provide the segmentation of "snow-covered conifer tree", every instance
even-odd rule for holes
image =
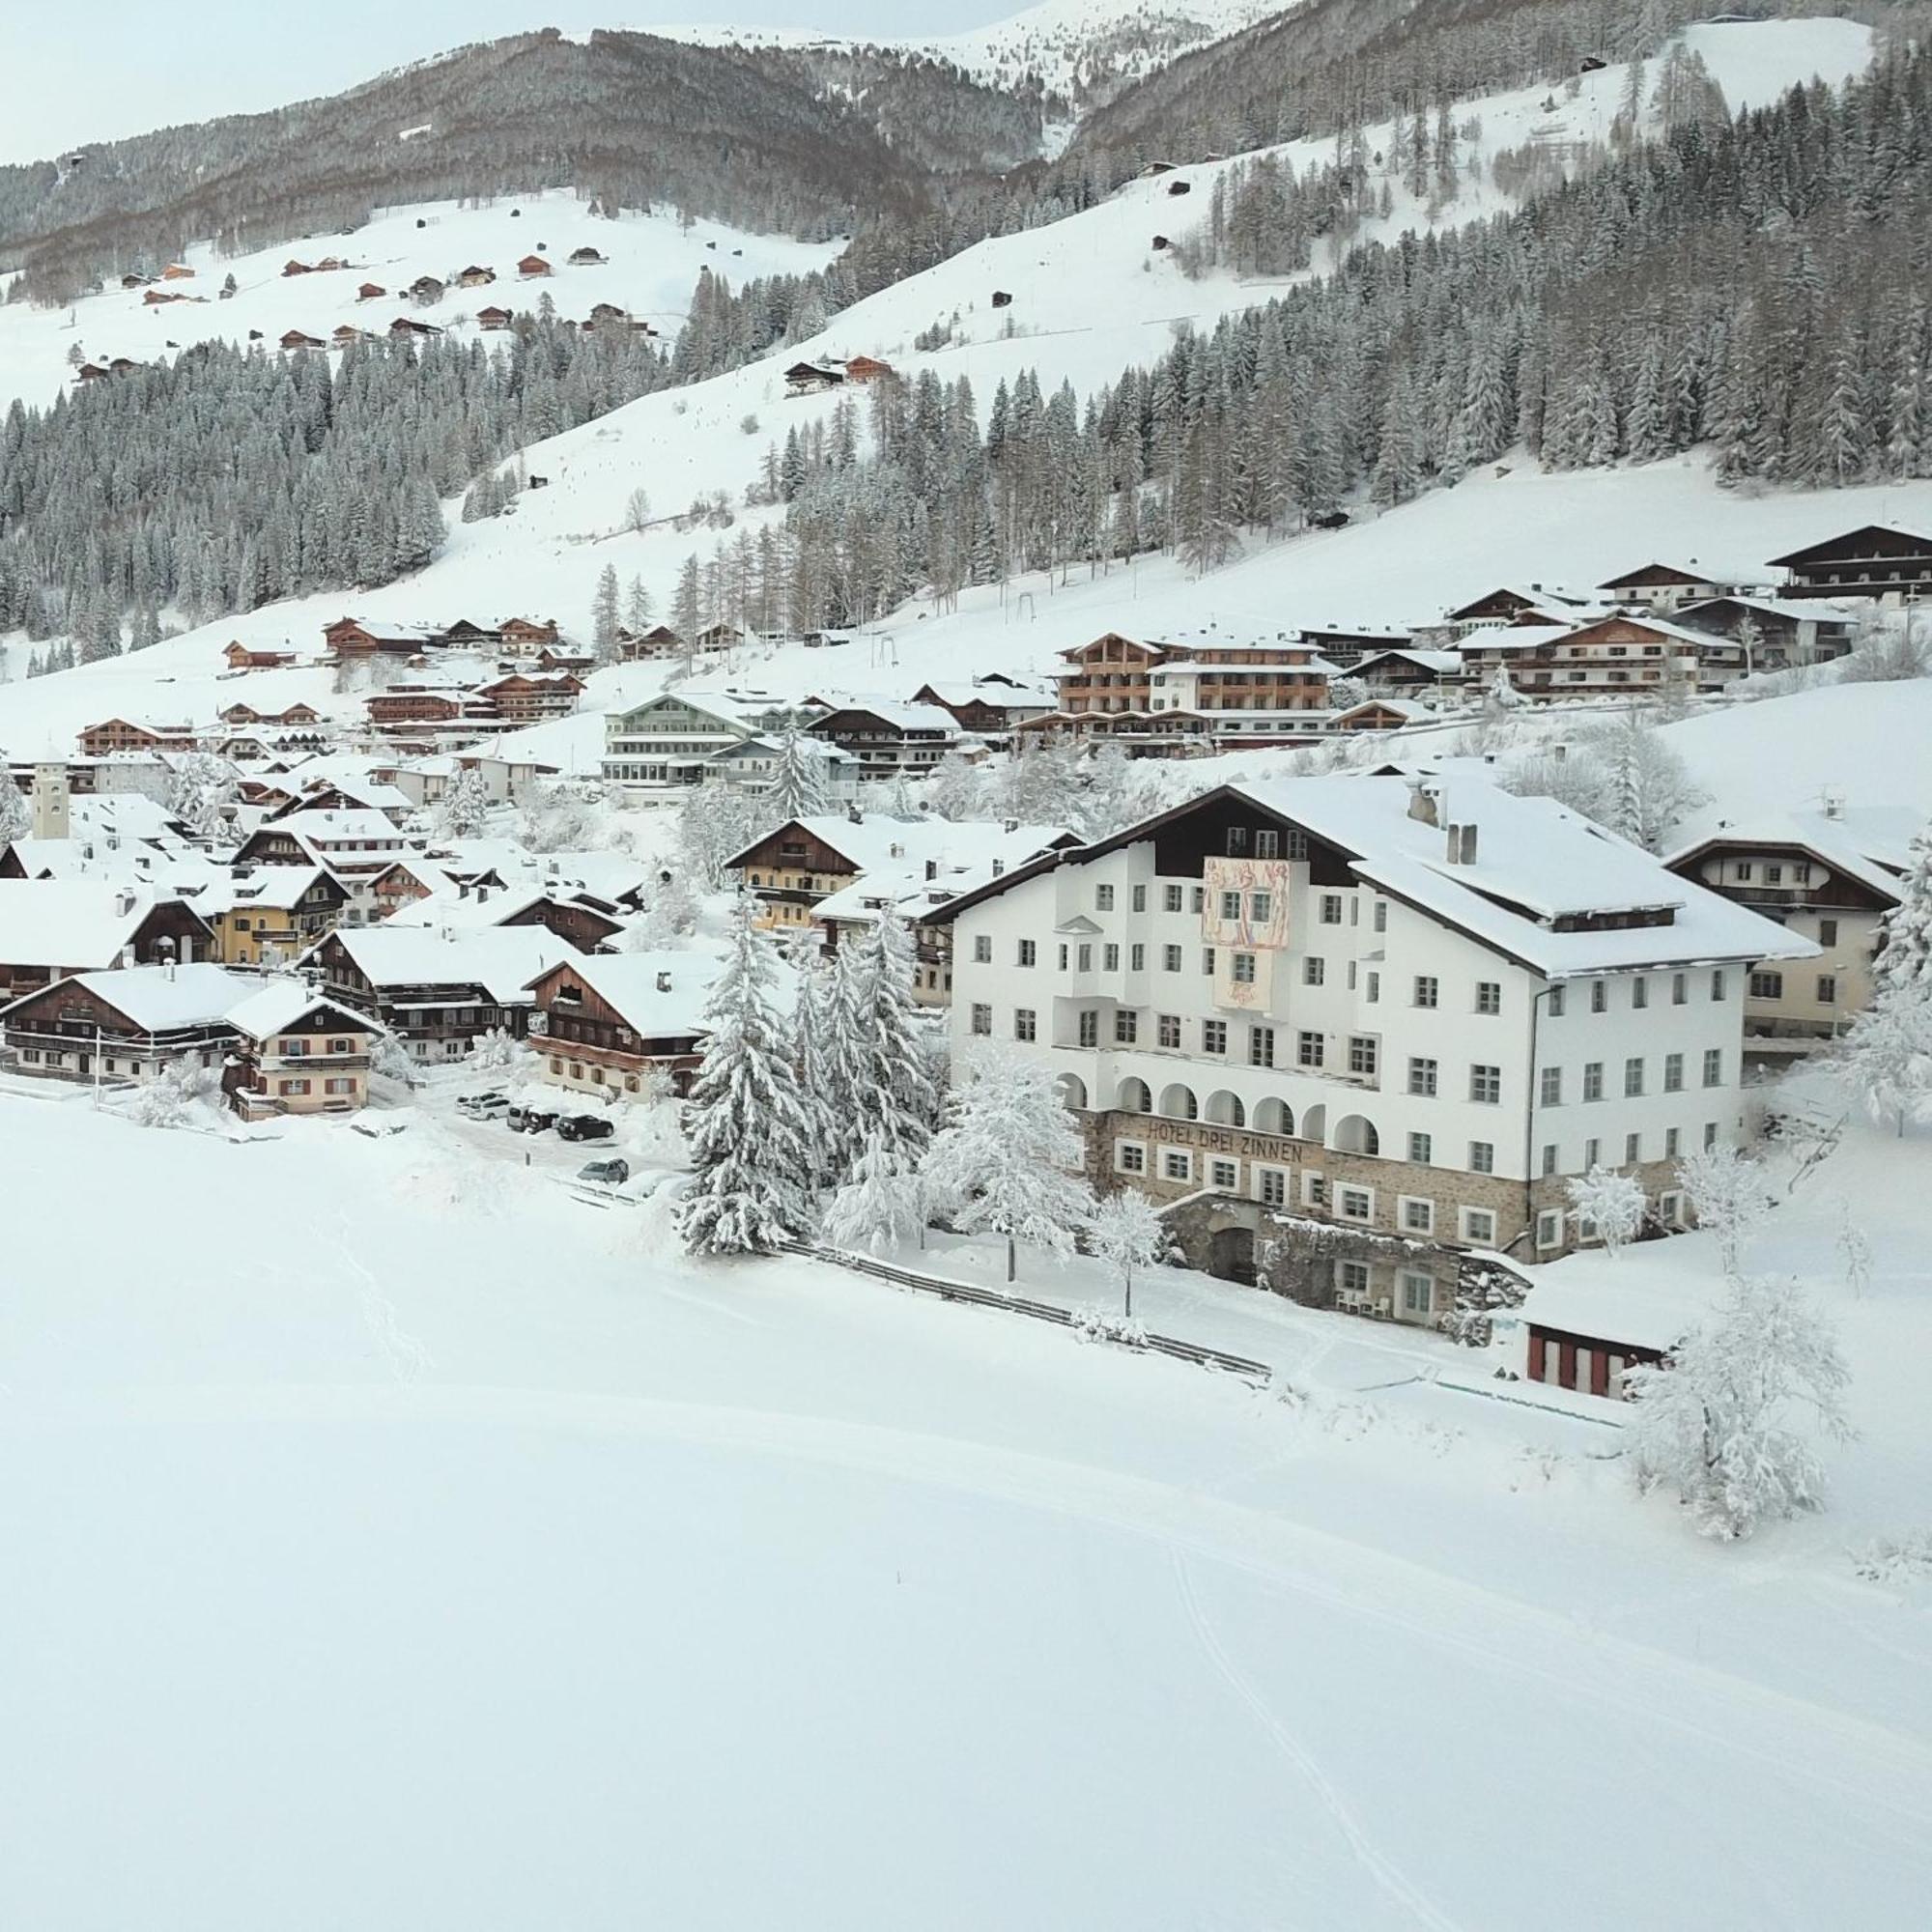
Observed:
[[[1636,1406],[1628,1436],[1634,1472],[1644,1491],[1662,1485],[1676,1491],[1702,1533],[1730,1541],[1748,1537],[1762,1523],[1821,1506],[1824,1483],[1822,1463],[1799,1425],[1805,1414],[1829,1436],[1842,1440],[1851,1435],[1843,1400],[1850,1375],[1829,1325],[1812,1311],[1796,1280],[1735,1279],[1710,1321],[1680,1342],[1664,1364],[1627,1370],[1625,1383]]]
[[[950,1122],[933,1139],[922,1168],[934,1197],[964,1233],[992,1232],[1007,1238],[1008,1281],[1015,1278],[1017,1243],[1059,1255],[1068,1253],[1091,1207],[1091,1194],[1081,1172],[1085,1146],[1060,1096],[1051,1071],[1034,1061],[988,1051],[976,1061],[963,1087],[954,1089]]]
[[[607,563],[600,575],[592,606],[593,650],[599,662],[607,664],[615,661],[618,647],[619,614],[619,582],[614,565]]]
[[[19,789],[10,781],[0,784],[0,847],[28,836],[32,828],[32,815]]]
[[[472,768],[458,772],[440,801],[437,819],[439,836],[449,838],[468,838],[480,834],[487,822],[491,802],[486,781]]]
[[[695,1174],[677,1208],[678,1230],[692,1253],[705,1254],[759,1253],[805,1233],[811,1219],[808,1136],[812,1125],[800,1087],[787,1028],[774,999],[778,967],[774,947],[753,924],[757,903],[748,896],[736,908],[729,953],[704,1011],[710,1035],[685,1107],[685,1126]]]
[[[1899,883],[1899,903],[1887,914],[1880,928],[1880,947],[1873,969],[1874,1002],[1895,992],[1922,1002],[1932,1001],[1932,825],[1916,833],[1909,849],[1907,868]]]
[[[1875,1122],[1891,1122],[1901,1138],[1909,1122],[1920,1115],[1932,1101],[1932,983],[1909,980],[1882,990],[1854,1023],[1843,1043],[1844,1064],[1849,1086]]]
[[[826,1210],[820,1233],[824,1241],[834,1247],[865,1250],[881,1255],[919,1239],[924,1228],[924,1184],[916,1164],[888,1146],[876,1131],[865,1143],[851,1168],[849,1179],[836,1191]]]
[[[1641,1183],[1634,1178],[1596,1164],[1586,1174],[1566,1182],[1572,1218],[1592,1230],[1611,1259],[1640,1230],[1646,1209],[1646,1199]]]
[[[780,754],[764,802],[776,823],[823,814],[829,808],[828,787],[824,780],[822,755],[807,748],[808,742],[793,724],[784,730]]]
[[[914,994],[915,952],[907,927],[889,905],[864,939],[846,942],[838,951],[836,1053],[844,1092],[833,1124],[849,1161],[873,1141],[915,1165],[930,1144],[939,1107]]]

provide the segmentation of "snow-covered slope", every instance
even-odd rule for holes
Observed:
[[[418,577],[367,594],[331,593],[227,619],[140,655],[0,691],[0,742],[17,753],[119,710],[144,717],[207,717],[240,688],[220,679],[219,648],[230,639],[316,649],[322,624],[343,614],[443,624],[458,616],[554,615],[569,634],[588,636],[590,596],[603,566],[641,578],[664,608],[685,556],[717,541],[715,532],[626,528],[627,497],[642,484],[660,519],[717,490],[738,499],[774,438],[831,414],[833,397],[788,398],[781,372],[802,355],[887,356],[903,374],[969,379],[983,412],[999,383],[1031,366],[1048,389],[1065,380],[1081,394],[1161,353],[1176,327],[1207,327],[1275,290],[1224,272],[1189,281],[1150,242],[1201,219],[1213,164],[1179,171],[1195,191],[1172,197],[1173,176],[1130,184],[1102,204],[1055,225],[990,240],[846,309],[820,337],[704,384],[656,394],[531,450],[528,461],[552,485],[523,497],[515,519],[452,526],[443,554]],[[886,640],[830,653],[793,649],[735,672],[784,688],[875,689],[995,667],[1037,675],[1058,651],[1111,626],[1157,634],[1214,620],[1267,630],[1335,621],[1411,623],[1431,620],[1451,601],[1511,579],[1589,583],[1655,555],[1692,558],[1753,582],[1768,557],[1861,520],[1932,518],[1932,483],[1753,498],[1717,490],[1701,463],[1688,458],[1647,469],[1543,475],[1526,462],[1427,497],[1391,516],[1269,547],[1197,582],[1165,558],[1062,584],[1039,578],[968,595],[945,617],[902,611]],[[1813,72],[1840,78],[1869,58],[1870,32],[1853,22],[1812,19],[1690,30],[1734,106],[1766,99]],[[1608,124],[1624,90],[1621,71],[1592,74],[1552,113],[1535,89],[1477,102],[1487,152],[1554,122],[1579,135]],[[657,690],[664,672],[641,667],[597,676],[585,715],[525,739],[576,770],[595,769],[603,708]],[[548,288],[566,314],[619,284],[621,225],[582,214],[582,232],[614,257],[611,266],[510,289],[526,298]],[[307,701],[358,717],[359,701],[334,694],[327,671],[297,670],[249,677],[250,702]],[[319,277],[283,282],[270,271],[252,298],[280,317]],[[1470,218],[1502,205],[1475,166],[1450,218]],[[576,244],[563,201],[542,221],[554,256]],[[439,269],[480,257],[507,267],[508,247],[445,249],[432,254]],[[703,228],[690,245],[699,261],[749,271],[758,257],[702,250]],[[526,214],[478,211],[513,242],[532,231]],[[952,331],[945,348],[915,352],[913,338],[938,322]],[[1398,193],[1390,228],[1422,218]],[[1301,166],[1326,152],[1321,143],[1288,151]],[[777,513],[746,509],[739,526],[755,529]],[[463,297],[467,308],[502,294],[502,283]]]
[[[592,213],[587,198],[554,190],[467,206],[449,201],[386,211],[349,235],[328,234],[242,256],[222,257],[209,244],[187,252],[193,278],[156,286],[191,299],[156,306],[145,303],[143,290],[115,287],[62,309],[0,303],[0,406],[14,397],[43,406],[71,374],[71,351],[102,365],[119,356],[149,362],[171,355],[169,345],[221,339],[242,344],[257,330],[271,348],[291,328],[326,340],[341,323],[380,333],[400,314],[458,332],[474,331],[477,312],[495,306],[532,311],[547,293],[560,315],[580,321],[599,302],[612,302],[671,340],[681,325],[699,273],[707,269],[732,281],[823,267],[838,245],[746,234],[704,219],[686,228],[673,213],[626,213],[614,221]],[[450,286],[441,301],[421,307],[404,297],[406,287],[425,273],[446,280],[472,265],[496,270],[497,281],[469,289]],[[339,271],[285,277],[285,264],[334,256],[353,264]],[[548,278],[519,279],[515,264],[537,253],[554,265]],[[604,266],[571,267],[569,255],[588,245],[609,258]],[[385,288],[385,297],[362,302],[356,291],[366,281]],[[218,298],[223,278],[232,272],[239,286],[232,299]]]

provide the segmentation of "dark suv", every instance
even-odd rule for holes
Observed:
[[[570,1141],[598,1140],[612,1137],[614,1133],[614,1122],[607,1117],[589,1114],[560,1116],[556,1122],[556,1130],[560,1138]]]

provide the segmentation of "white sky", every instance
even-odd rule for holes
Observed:
[[[0,163],[42,159],[85,144],[336,92],[403,62],[546,24],[648,27],[653,23],[711,21],[816,28],[830,33],[902,37],[959,31],[1019,13],[1028,0],[616,0],[611,16],[543,15],[539,0],[337,0],[314,9],[268,8],[256,0],[197,0],[186,8],[141,0],[99,0],[72,14],[24,0],[0,0]]]

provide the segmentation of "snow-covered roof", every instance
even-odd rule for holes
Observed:
[[[370,1017],[355,1012],[321,993],[300,977],[285,976],[264,981],[257,980],[249,981],[253,989],[225,1010],[228,1021],[248,1038],[259,1040],[286,1031],[318,1009],[339,1016],[346,1026],[364,1033],[384,1033],[387,1031]]]
[[[815,839],[849,860],[861,874],[895,870],[923,872],[928,864],[945,870],[978,868],[1001,861],[1009,870],[1071,836],[1064,827],[1038,825],[1010,825],[989,821],[952,821],[931,817],[906,821],[876,812],[856,819],[840,814],[816,815],[792,821]],[[725,864],[740,865],[745,855],[742,851]]]
[[[950,737],[958,730],[957,721],[939,705],[922,704],[870,693],[843,694],[821,692],[815,695],[815,701],[828,707],[831,712],[859,711],[873,715],[900,731],[926,731]]]
[[[979,681],[946,681],[932,680],[921,688],[930,690],[944,704],[963,706],[976,703],[999,707],[1023,709],[1036,707],[1052,709],[1058,697],[1042,690],[1003,680],[997,683]]]
[[[258,906],[283,910],[294,908],[318,882],[334,878],[325,867],[292,865],[255,867],[233,876],[226,903],[232,906]]]
[[[117,885],[86,879],[0,881],[0,960],[12,965],[104,969],[112,965],[157,902],[153,887]]]
[[[582,955],[563,961],[571,973],[618,1012],[633,1031],[646,1038],[695,1037],[703,1030],[703,1012],[714,984],[723,970],[723,960],[704,951],[665,950],[618,954]]]
[[[459,928],[499,926],[518,914],[544,900],[548,895],[543,885],[517,883],[501,889],[469,889],[456,885],[442,885],[425,896],[403,904],[384,922],[388,929],[415,926]]]
[[[1721,1285],[1715,1276],[1704,1281],[1677,1269],[1668,1272],[1644,1266],[1641,1249],[1627,1250],[1614,1261],[1595,1250],[1577,1254],[1538,1272],[1520,1311],[1521,1320],[1541,1327],[1667,1353],[1704,1320]]]
[[[339,810],[302,809],[273,820],[267,829],[288,833],[312,845],[326,847],[349,841],[375,841],[384,845],[400,845],[403,837],[383,811],[363,807]]]
[[[554,893],[583,893],[611,904],[631,895],[648,891],[656,881],[655,868],[624,854],[611,851],[558,851],[541,855],[535,862],[539,873]]]
[[[1457,676],[1465,667],[1462,652],[1453,650],[1400,647],[1373,653],[1346,671],[1338,671],[1337,675],[1360,679],[1373,666],[1391,660],[1402,660],[1439,676]]]
[[[1925,823],[1916,811],[1895,807],[1850,807],[1832,811],[1817,810],[1753,813],[1734,821],[1728,820],[1669,855],[1667,863],[1675,866],[1715,845],[1797,847],[1893,902],[1898,898],[1899,877],[1911,865],[1911,842]]]
[[[552,965],[581,956],[570,943],[541,926],[438,928],[398,926],[392,919],[374,928],[339,928],[333,935],[373,986],[480,984],[497,1004],[528,1004],[527,986]]]
[[[1533,650],[1572,635],[1577,626],[1568,623],[1516,624],[1484,628],[1471,633],[1460,642],[1459,653],[1464,657],[1478,653]]]
[[[1720,605],[1742,607],[1760,615],[1792,622],[1819,622],[1852,624],[1856,613],[1840,605],[1820,598],[1803,601],[1741,594],[1728,594],[1688,603],[1678,607],[1680,615]]]
[[[155,1033],[221,1020],[244,998],[254,994],[263,986],[260,979],[208,963],[186,963],[173,967],[142,966],[89,972],[62,983],[82,987],[114,1009],[144,1032]]]

